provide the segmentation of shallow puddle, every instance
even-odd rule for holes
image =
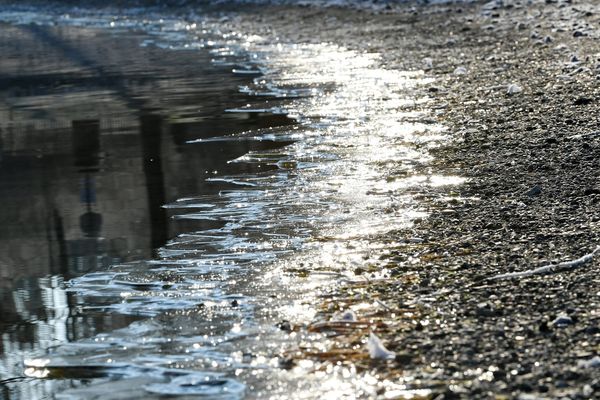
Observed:
[[[428,122],[427,98],[416,97],[414,88],[427,82],[422,73],[393,71],[381,68],[377,54],[360,54],[331,44],[309,45],[276,42],[231,30],[232,20],[179,19],[162,15],[70,15],[20,11],[0,14],[3,23],[0,39],[0,113],[2,205],[3,222],[0,234],[3,312],[0,375],[5,398],[161,398],[166,395],[225,399],[252,398],[346,398],[376,393],[376,383],[348,367],[319,373],[311,362],[289,363],[289,353],[302,345],[326,341],[319,334],[287,329],[316,319],[320,290],[358,279],[356,268],[376,265],[390,241],[386,234],[426,215],[416,198],[443,185],[459,184],[462,178],[439,176],[430,171],[428,150],[447,139],[443,127]]]

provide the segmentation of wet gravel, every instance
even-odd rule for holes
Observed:
[[[446,187],[422,196],[430,215],[411,228],[377,240],[389,240],[390,252],[381,255],[380,268],[390,269],[390,280],[358,286],[351,284],[324,294],[323,319],[359,300],[377,299],[387,307],[364,317],[384,323],[376,332],[397,356],[395,361],[354,361],[383,379],[405,379],[409,388],[432,388],[431,398],[554,398],[587,399],[600,397],[600,371],[596,357],[600,348],[598,260],[552,274],[493,280],[493,276],[575,259],[592,252],[599,244],[600,198],[600,129],[598,120],[600,65],[600,8],[589,2],[508,2],[426,7],[401,7],[389,13],[372,13],[333,9],[273,9],[271,13],[247,14],[234,21],[245,30],[260,26],[263,33],[297,41],[329,40],[354,48],[381,53],[388,68],[409,69],[425,68],[437,81],[421,89],[424,95],[433,98],[434,119],[448,128],[454,141],[434,150],[433,170],[469,178],[468,182],[449,191]],[[345,332],[337,338],[340,348],[356,344],[356,337]],[[356,272],[368,277],[368,267]],[[416,236],[424,241],[403,241]],[[315,37],[314,26],[321,27]]]

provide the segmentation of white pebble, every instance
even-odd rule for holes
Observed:
[[[572,318],[565,314],[560,314],[552,323],[553,325],[558,327],[562,327],[573,324],[573,322]]]
[[[582,360],[578,362],[578,367],[581,368],[595,368],[600,367],[600,357],[596,356],[592,358],[587,360]]]
[[[523,89],[518,85],[516,84],[509,84],[507,88],[507,93],[510,95],[516,94],[522,92]]]
[[[430,58],[424,58],[422,61],[423,65],[423,69],[427,71],[427,70],[431,70],[433,67],[433,60]]]
[[[385,360],[390,359],[394,359],[396,355],[395,353],[389,350],[382,344],[381,339],[371,332],[369,336],[368,345],[369,354],[371,359],[383,359]]]

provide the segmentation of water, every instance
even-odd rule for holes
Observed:
[[[444,127],[429,123],[428,99],[415,97],[413,88],[429,81],[421,72],[390,71],[380,67],[378,55],[357,53],[331,44],[309,45],[273,42],[265,38],[232,31],[226,22],[134,13],[127,15],[70,15],[21,11],[3,13],[0,72],[1,175],[3,224],[0,228],[2,299],[0,378],[5,399],[57,398],[159,398],[166,396],[232,399],[247,398],[342,398],[373,395],[382,383],[346,364],[323,372],[314,360],[293,357],[304,349],[327,349],[329,340],[304,328],[319,316],[319,295],[324,290],[359,278],[353,272],[364,265],[378,266],[379,257],[394,240],[385,235],[427,214],[417,199],[441,186],[461,183],[461,178],[435,175],[428,166],[428,150],[447,139]],[[362,312],[378,308],[378,304],[368,299],[354,306]],[[401,393],[405,385],[386,381],[386,388]],[[370,279],[386,279],[385,269]]]

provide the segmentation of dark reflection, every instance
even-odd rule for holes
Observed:
[[[97,172],[98,168],[100,149],[100,120],[76,120],[72,122],[72,132],[73,154],[75,161],[75,166],[81,167],[81,171]]]
[[[104,240],[101,236],[103,219],[101,214],[92,210],[97,201],[96,186],[96,178],[94,173],[98,173],[100,148],[100,120],[77,120],[72,122],[72,136],[74,165],[82,176],[80,180],[80,199],[81,207],[84,211],[79,217],[80,237],[67,241],[67,257],[69,261],[66,276],[92,271],[99,267],[98,261],[106,259],[108,255]]]
[[[156,248],[164,244],[168,238],[167,217],[165,210],[161,207],[166,203],[166,198],[162,165],[161,143],[162,139],[162,119],[159,115],[143,114],[140,118],[140,137],[142,145],[143,157],[143,165],[146,184],[151,230],[151,239],[150,244],[152,248]]]
[[[128,325],[133,318],[114,314],[81,310],[84,300],[65,291],[65,281],[119,263],[151,258],[154,249],[178,233],[208,227],[218,222],[171,220],[162,205],[178,198],[216,192],[228,188],[226,183],[207,183],[205,178],[218,174],[238,173],[254,167],[226,163],[248,152],[250,144],[242,142],[210,143],[202,145],[187,145],[188,140],[292,123],[286,116],[225,113],[224,109],[244,106],[246,98],[236,90],[249,79],[233,76],[229,70],[212,67],[208,52],[174,52],[154,47],[141,47],[142,34],[121,34],[117,39],[109,32],[82,28],[0,25],[0,30],[0,242],[0,391],[1,398],[27,399],[45,397],[49,389],[40,384],[1,383],[22,376],[22,359],[65,341],[75,340]],[[51,385],[70,385],[69,381],[55,381]],[[282,145],[252,144],[264,147]]]

